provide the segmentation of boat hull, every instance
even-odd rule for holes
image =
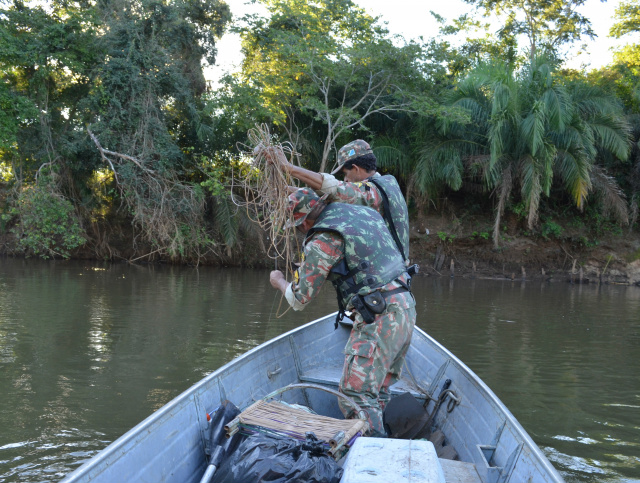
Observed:
[[[337,387],[344,358],[343,351],[351,328],[343,326],[334,331],[335,315],[331,314],[286,333],[251,350],[218,369],[172,400],[66,477],[64,483],[89,482],[140,481],[176,483],[199,482],[206,467],[204,448],[207,424],[206,415],[227,398],[242,409],[275,390],[290,384],[305,382]],[[454,447],[461,461],[474,464],[480,480],[485,483],[563,482],[561,477],[511,413],[490,389],[465,365],[444,347],[417,327],[408,353],[402,380],[391,388],[394,393],[410,392],[424,401],[426,394],[437,396],[445,380],[451,379],[451,389],[460,402],[454,407],[444,405],[436,414],[433,424],[445,434],[445,443]],[[310,406],[318,413],[342,418],[335,397],[325,392],[307,389],[288,391],[284,396],[285,400]],[[426,409],[434,407],[432,401]]]

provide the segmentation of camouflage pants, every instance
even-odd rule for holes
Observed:
[[[388,302],[388,310],[377,316],[373,324],[365,324],[358,314],[349,340],[345,348],[345,359],[340,386],[340,391],[355,401],[367,413],[372,433],[384,433],[382,412],[390,398],[389,387],[399,379],[406,354],[410,344],[416,317],[415,304],[412,295],[407,293],[393,296]],[[340,397],[339,402],[340,408],[346,418],[356,417],[354,410]]]

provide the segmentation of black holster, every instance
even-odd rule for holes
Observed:
[[[354,308],[362,317],[365,323],[370,324],[374,322],[376,314],[382,314],[386,309],[386,301],[383,295],[379,292],[374,292],[364,296],[356,294],[352,297],[351,302]]]

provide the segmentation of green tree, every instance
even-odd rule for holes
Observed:
[[[465,14],[443,29],[443,34],[456,35],[463,33],[477,32],[468,38],[460,50],[467,53],[468,60],[477,59],[487,61],[491,58],[499,58],[509,63],[519,60],[518,55],[524,53],[528,54],[529,63],[533,61],[540,52],[560,57],[562,47],[578,41],[585,37],[593,39],[595,34],[588,19],[578,11],[583,4],[587,0],[464,0],[475,7],[484,18],[497,17],[500,27],[496,29],[490,22],[481,23],[474,15]],[[526,45],[522,46],[519,41],[526,38]]]
[[[487,63],[494,59],[499,59],[509,65],[516,65],[519,61],[518,45],[515,37],[496,36],[496,32],[492,32],[492,28],[490,22],[483,22],[469,14],[464,14],[448,23],[446,19],[432,12],[440,26],[440,36],[444,39],[450,38],[455,39],[456,46],[449,46],[445,61],[450,71],[456,78],[460,78],[472,68],[482,63]],[[459,41],[464,35],[464,41]]]
[[[619,72],[615,83],[620,87],[626,86],[627,92],[630,86],[633,91],[637,90],[638,83],[640,78],[640,44],[627,44],[614,53],[614,61],[610,69]],[[640,31],[640,2],[637,0],[630,0],[625,2],[621,2],[616,9],[614,17],[615,21],[610,30],[610,36],[618,39],[630,34]],[[628,92],[624,97],[628,99]]]
[[[230,15],[227,5],[217,0],[189,0],[166,3],[155,0],[106,0],[100,4],[101,21],[106,33],[97,40],[105,55],[104,61],[99,67],[99,78],[90,108],[98,114],[92,128],[103,144],[115,151],[129,154],[162,169],[178,169],[185,162],[185,140],[196,142],[201,121],[198,100],[206,88],[202,70],[204,61],[215,62],[215,38],[221,35]]]
[[[10,165],[21,183],[34,183],[40,173],[55,174],[57,195],[69,200],[88,219],[99,202],[89,188],[99,169],[113,170],[114,177],[101,177],[119,188],[117,197],[110,201],[125,207],[125,216],[131,216],[144,240],[158,253],[183,256],[203,239],[204,197],[197,178],[198,159],[193,153],[204,148],[203,140],[210,129],[209,120],[203,117],[201,97],[206,88],[202,64],[215,61],[215,42],[231,17],[228,6],[220,0],[177,0],[169,3],[151,0],[52,1],[46,5],[29,6],[21,0],[15,0],[0,11],[0,105],[14,105],[0,116],[0,129],[3,135],[0,163]],[[95,135],[93,142],[86,131],[88,124]],[[13,114],[19,107],[20,115]]]
[[[542,196],[549,196],[554,176],[558,177],[565,190],[570,193],[577,208],[582,209],[589,194],[594,191],[602,192],[605,208],[613,211],[621,221],[628,222],[626,204],[617,185],[597,163],[602,152],[609,152],[621,159],[627,159],[629,148],[629,128],[618,100],[597,88],[580,82],[564,85],[557,81],[552,66],[543,58],[538,58],[535,63],[518,72],[499,64],[480,66],[458,84],[447,100],[449,105],[465,109],[473,119],[470,123],[440,122],[437,131],[425,139],[416,171],[416,183],[422,190],[434,193],[444,185],[456,190],[462,188],[464,180],[481,182],[484,189],[495,194],[497,201],[493,237],[496,247],[499,242],[501,218],[509,202],[514,187],[519,187],[518,197],[526,208],[529,228],[533,228],[536,223]]]
[[[636,32],[640,29],[640,2],[637,0],[630,0],[626,1],[620,2],[615,12],[614,18],[615,22],[610,29],[610,35],[615,38],[620,38],[624,35]]]
[[[87,114],[78,103],[90,93],[93,75],[92,71],[100,61],[101,53],[95,42],[96,28],[95,9],[81,2],[52,2],[46,11],[41,5],[31,7],[21,1],[16,0],[0,10],[0,99],[4,106],[13,105],[3,113],[1,127],[3,132],[2,161],[13,166],[13,173],[26,180],[30,180],[45,163],[63,172],[71,168],[70,162],[78,153],[83,134],[81,128]]]
[[[601,82],[604,77],[609,85],[613,85],[616,91],[625,104],[629,120],[633,127],[633,141],[631,157],[632,162],[630,166],[621,177],[628,182],[631,199],[631,217],[633,224],[637,221],[640,210],[640,152],[637,147],[640,139],[640,69],[640,44],[632,43],[626,45],[614,53],[614,63],[597,73]],[[610,30],[610,37],[619,38],[640,32],[640,2],[636,0],[628,0],[620,3],[616,9],[614,17],[615,22]]]
[[[28,187],[21,191],[13,208],[10,213],[18,218],[18,224],[11,230],[18,235],[20,248],[25,252],[27,256],[36,255],[46,259],[57,256],[69,259],[70,251],[86,243],[82,229],[74,208],[70,202],[59,194],[50,180],[45,180],[34,186]]]
[[[435,106],[424,93],[425,82],[422,50],[417,44],[406,44],[401,47],[395,46],[387,31],[350,0],[325,0],[311,3],[301,0],[272,0],[264,2],[271,13],[269,18],[251,18],[241,31],[245,58],[239,82],[257,89],[260,95],[261,104],[293,144],[300,149],[311,144],[322,152],[319,158],[320,170],[325,170],[331,151],[340,139],[350,138],[353,132],[367,133],[369,120],[376,115],[388,116],[401,111],[427,111]]]

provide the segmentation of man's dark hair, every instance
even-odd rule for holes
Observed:
[[[375,155],[371,153],[372,154],[366,154],[355,159],[347,161],[343,166],[343,169],[351,169],[355,164],[368,172],[371,171],[376,171],[377,167],[377,161]]]

